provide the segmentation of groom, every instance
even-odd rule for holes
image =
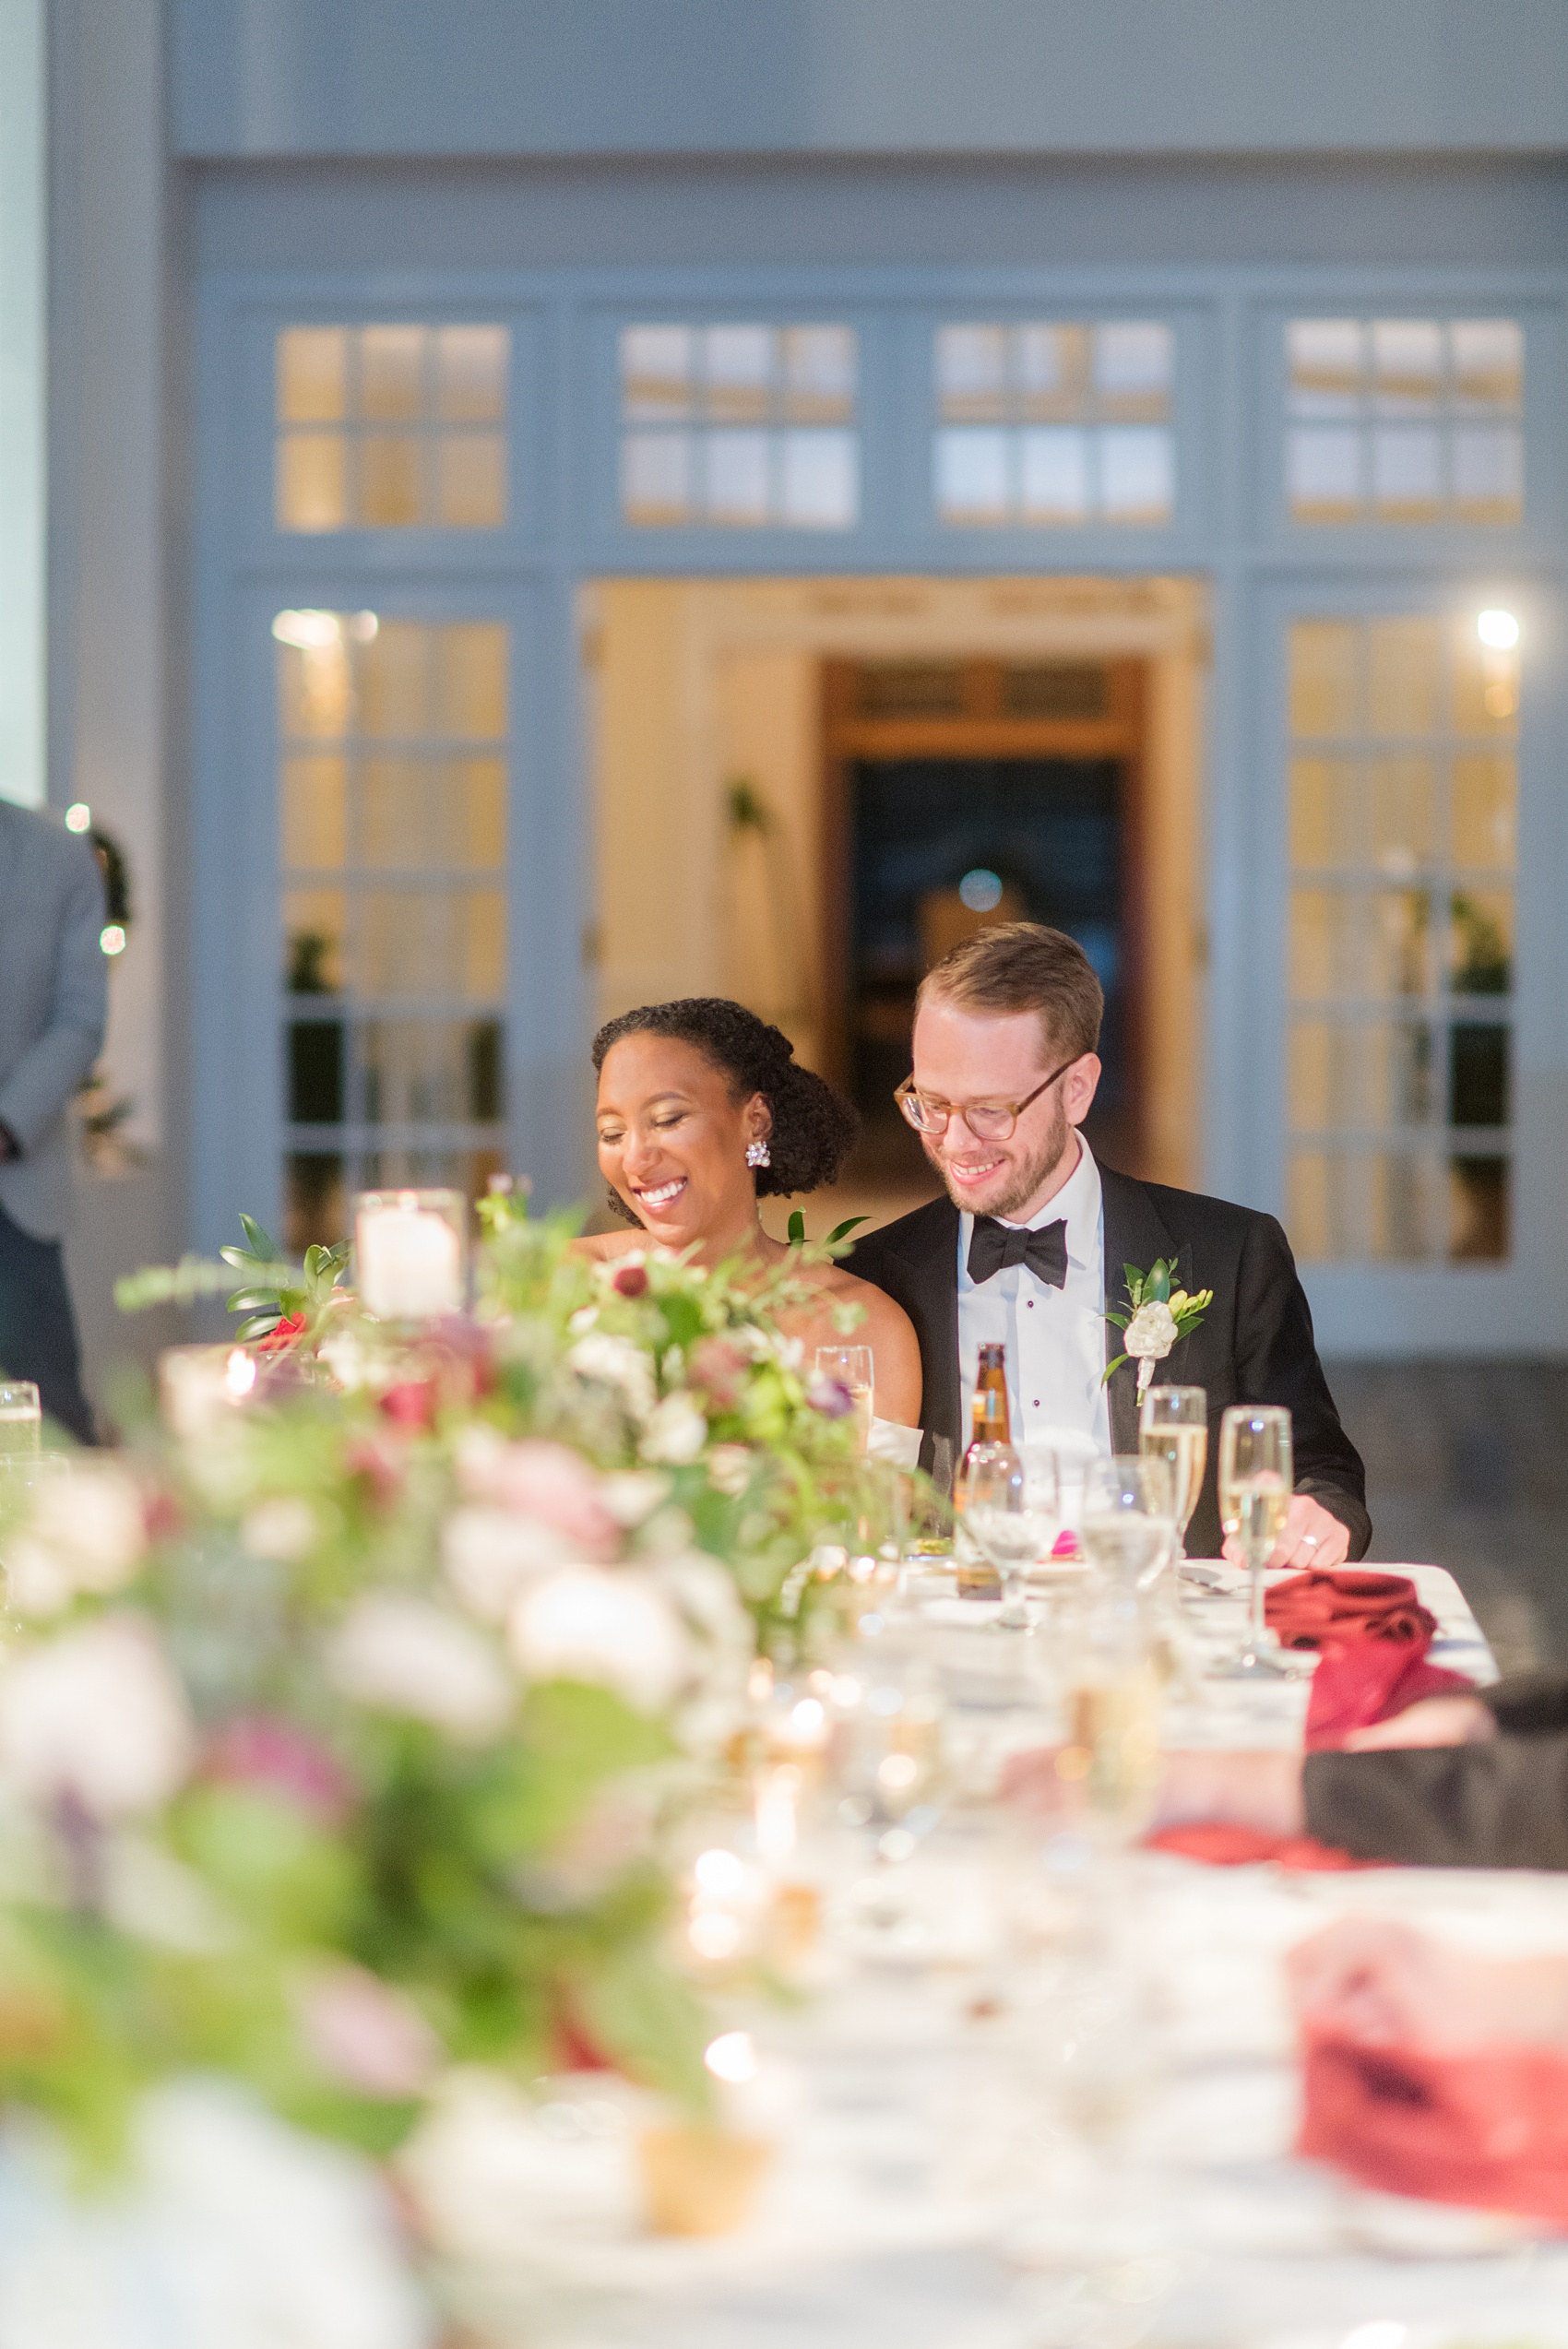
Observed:
[[[1254,1401],[1287,1406],[1293,1416],[1295,1493],[1273,1564],[1329,1567],[1363,1555],[1371,1538],[1361,1461],[1343,1430],[1316,1354],[1308,1306],[1282,1229],[1271,1216],[1205,1196],[1133,1180],[1099,1166],[1078,1131],[1098,1086],[1102,992],[1084,952],[1065,934],[1033,923],[991,927],[954,947],[926,976],[917,999],[912,1074],[897,1096],[948,1195],[869,1235],[854,1248],[849,1268],[890,1294],[912,1318],[922,1351],[924,1430],[949,1438],[961,1459],[980,1345],[1004,1342],[1014,1441],[1063,1426],[1095,1439],[1103,1453],[1138,1451],[1136,1365],[1129,1360],[1102,1381],[1122,1339],[1105,1313],[1128,1310],[1123,1264],[1146,1274],[1157,1260],[1176,1259],[1175,1287],[1214,1291],[1202,1321],[1156,1365],[1156,1381],[1206,1389],[1211,1433],[1204,1488],[1186,1537],[1189,1556],[1217,1556],[1222,1541],[1215,1490],[1219,1420],[1227,1405]]]

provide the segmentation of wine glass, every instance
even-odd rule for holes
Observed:
[[[851,1399],[861,1451],[864,1453],[868,1445],[873,1411],[874,1372],[873,1349],[866,1346],[847,1345],[816,1348],[814,1367],[817,1377],[831,1379],[845,1388]]]
[[[1227,1407],[1221,1424],[1218,1471],[1220,1513],[1224,1531],[1241,1548],[1250,1572],[1249,1631],[1241,1649],[1210,1668],[1211,1677],[1240,1679],[1289,1679],[1297,1677],[1296,1667],[1284,1659],[1265,1623],[1263,1572],[1284,1527],[1293,1488],[1292,1426],[1290,1411],[1283,1406],[1247,1404]]]
[[[1089,1464],[1079,1536],[1091,1562],[1109,1581],[1128,1591],[1145,1591],[1152,1585],[1171,1553],[1176,1538],[1175,1489],[1169,1464],[1163,1457],[1123,1455]]]
[[[1167,1461],[1173,1479],[1177,1535],[1175,1554],[1178,1560],[1185,1558],[1185,1536],[1202,1489],[1207,1453],[1207,1410],[1206,1391],[1200,1387],[1155,1385],[1146,1393],[1140,1408],[1140,1455]]]
[[[1002,1601],[996,1627],[1006,1631],[1027,1630],[1032,1627],[1024,1598],[1027,1569],[1049,1561],[1061,1526],[1054,1455],[1037,1452],[1023,1455],[1017,1475],[1008,1471],[1004,1498],[999,1505],[971,1490],[964,1523],[998,1573]],[[1000,1491],[1001,1477],[993,1478]]]

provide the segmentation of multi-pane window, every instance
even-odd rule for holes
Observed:
[[[1509,1253],[1518,661],[1508,614],[1487,613],[1489,647],[1475,623],[1408,616],[1300,619],[1290,630],[1289,1227],[1306,1257],[1346,1260],[1489,1260]]]
[[[504,525],[507,512],[506,420],[511,335],[505,327],[490,324],[419,325],[293,326],[278,334],[275,358],[276,441],[275,504],[280,530],[315,533],[363,528],[487,528]]]
[[[859,450],[856,432],[857,339],[852,328],[837,325],[638,324],[620,334],[621,500],[624,520],[643,527],[789,527],[811,529],[850,529],[859,516]]]
[[[494,622],[421,622],[351,611],[287,611],[274,620],[279,702],[287,1231],[292,1247],[343,1235],[347,1192],[359,1188],[451,1182],[476,1192],[502,1160],[506,909],[504,884],[508,759],[507,628]]]
[[[1174,338],[1169,326],[1149,320],[1099,323],[951,324],[937,329],[934,352],[937,427],[933,455],[935,504],[944,523],[964,526],[1163,525],[1171,519],[1175,488],[1171,409]]]
[[[1292,519],[1309,523],[1335,522],[1516,524],[1521,518],[1523,492],[1523,336],[1518,322],[1509,319],[1305,318],[1288,324],[1287,497]]]

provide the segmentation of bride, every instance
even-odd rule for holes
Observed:
[[[762,1196],[809,1192],[832,1181],[855,1133],[855,1112],[821,1077],[797,1065],[787,1036],[732,1001],[692,997],[628,1012],[601,1027],[594,1040],[599,1165],[610,1186],[610,1206],[636,1229],[583,1240],[577,1246],[602,1260],[650,1242],[676,1252],[695,1246],[695,1260],[708,1265],[747,1255],[770,1267],[791,1252],[762,1228],[757,1203]],[[874,1412],[878,1418],[911,1428],[920,1422],[921,1364],[913,1326],[901,1308],[884,1292],[831,1263],[801,1264],[799,1276],[817,1293],[814,1304],[780,1320],[787,1335],[801,1340],[807,1363],[814,1347],[844,1344],[833,1309],[852,1304],[863,1311],[849,1341],[872,1347],[874,1362]]]

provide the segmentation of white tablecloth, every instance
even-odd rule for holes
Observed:
[[[1023,1961],[967,1928],[944,1936],[943,1924],[1007,1908],[1027,1869],[1038,1873],[1045,1908],[1075,1899],[1070,1866],[983,1831],[932,1841],[900,1875],[906,1897],[932,1922],[926,1963],[873,1962],[843,1935],[814,1999],[793,2013],[758,2007],[740,2016],[792,2085],[799,2109],[755,2221],[742,2234],[708,2245],[651,2240],[631,2227],[535,2243],[514,2263],[465,2276],[462,2305],[482,2337],[545,2349],[1042,2349],[1060,2343],[1200,2349],[1568,2349],[1568,2247],[1522,2223],[1370,2195],[1289,2156],[1298,2090],[1279,1959],[1300,1939],[1351,1910],[1399,1916],[1484,1950],[1568,1949],[1568,1879],[1475,1871],[1377,1870],[1348,1875],[1293,1875],[1270,1868],[1218,1870],[1159,1856],[1133,1863],[1123,1949],[1135,1952],[1136,2044],[1150,2068],[1127,2133],[1129,2240],[1104,2251],[1122,2313],[1079,2333],[1063,2311],[1075,2289],[1051,2230],[1066,2206],[1050,2085],[1085,1977],[1063,1991],[1048,1916]],[[1436,1568],[1407,1568],[1440,1621],[1437,1656],[1483,1680],[1495,1676],[1489,1650],[1453,1578]],[[1302,1691],[1250,1691],[1237,1743],[1299,1738]]]

